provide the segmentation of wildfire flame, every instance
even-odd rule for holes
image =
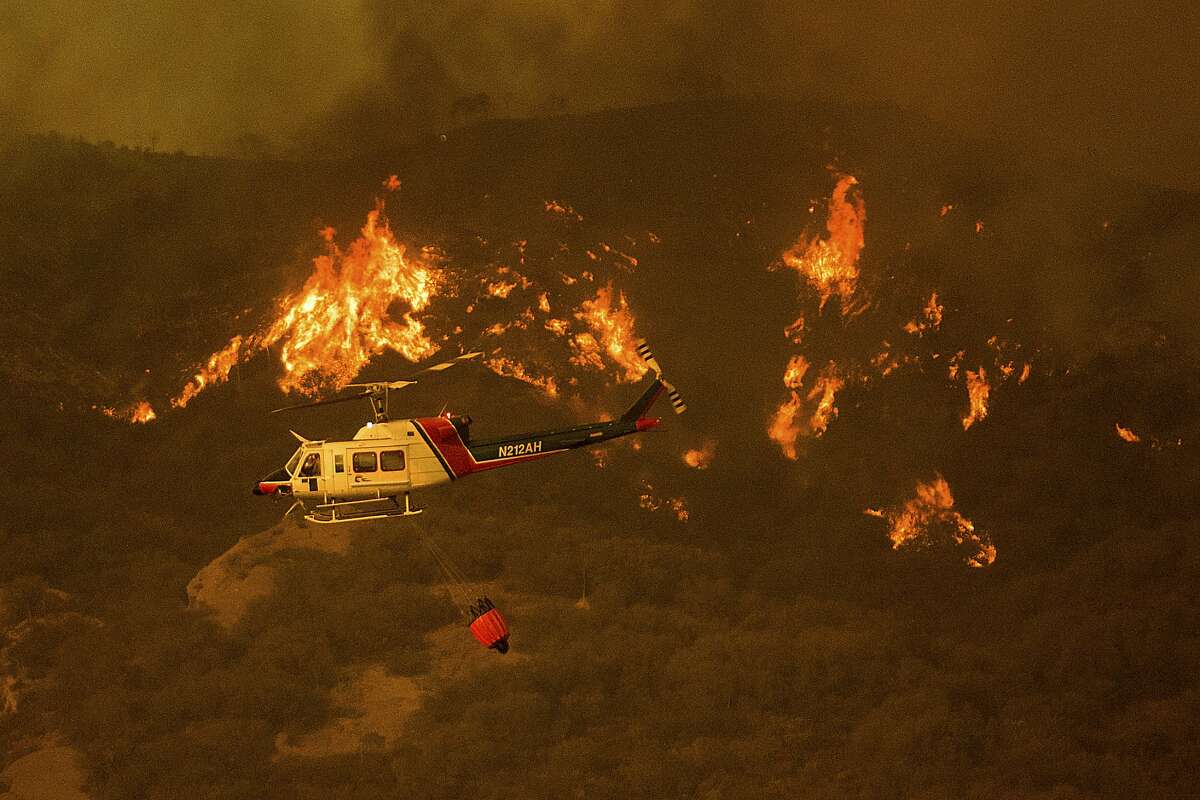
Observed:
[[[962,419],[963,430],[967,430],[976,422],[980,421],[988,415],[988,401],[990,390],[985,369],[981,366],[977,372],[967,370],[965,374],[969,401],[969,411]]]
[[[360,234],[345,251],[337,246],[331,229],[323,230],[329,252],[314,259],[314,271],[300,291],[279,301],[277,318],[258,333],[234,336],[225,347],[213,354],[171,402],[174,407],[183,407],[208,386],[227,380],[233,366],[257,352],[278,345],[284,373],[278,382],[281,390],[312,394],[322,389],[338,389],[351,381],[373,356],[391,349],[413,362],[429,357],[438,350],[415,315],[426,308],[442,281],[431,250],[412,255],[393,236],[380,203],[369,214]]]
[[[639,507],[648,511],[657,511],[665,508],[673,512],[679,522],[684,523],[689,520],[690,515],[685,498],[681,496],[670,498],[665,498],[655,495],[653,486],[645,479],[641,483],[642,491],[639,498]]]
[[[840,175],[830,198],[826,226],[828,238],[801,239],[781,256],[783,264],[801,274],[819,294],[822,309],[832,295],[837,294],[841,300],[844,314],[849,310],[849,302],[855,292],[859,275],[857,261],[864,246],[865,204],[856,191],[850,192],[859,183],[852,175]]]
[[[924,547],[935,543],[945,532],[958,546],[970,546],[974,552],[964,559],[969,566],[979,569],[992,564],[996,558],[997,552],[989,537],[977,530],[972,522],[954,509],[954,500],[949,485],[939,473],[930,483],[918,482],[914,496],[900,505],[883,509],[866,509],[863,513],[888,521],[889,535],[894,551],[906,546]]]
[[[101,413],[111,418],[137,424],[146,424],[156,419],[157,415],[148,401],[141,400],[119,408],[105,406],[98,409]]]
[[[937,330],[940,326],[942,321],[944,306],[938,302],[938,292],[933,291],[928,301],[922,310],[920,317],[909,322],[904,326],[904,330],[910,334],[921,336],[928,330]]]
[[[1137,443],[1141,441],[1141,437],[1135,433],[1132,429],[1126,428],[1117,423],[1115,425],[1116,433],[1123,441],[1130,443]]]
[[[583,302],[575,316],[589,327],[591,332],[577,334],[572,340],[572,346],[576,351],[570,362],[580,366],[591,366],[602,370],[601,354],[605,355],[616,365],[620,372],[618,380],[631,383],[640,380],[649,370],[636,352],[636,337],[634,331],[634,319],[623,293],[614,290],[611,282],[605,286],[599,287],[594,298]]]
[[[584,218],[582,214],[578,213],[574,208],[569,205],[562,204],[554,200],[546,200],[544,203],[544,209],[547,213],[557,215],[566,218],[573,218],[578,222],[582,222]]]
[[[542,376],[531,373],[522,363],[500,355],[493,355],[483,360],[484,365],[499,375],[514,378],[537,387],[551,397],[556,397],[558,393],[558,386],[553,376]]]
[[[839,414],[835,403],[836,393],[846,384],[836,365],[832,360],[815,379],[807,392],[803,394],[803,383],[810,366],[804,356],[798,355],[790,359],[783,381],[790,391],[790,398],[779,406],[768,428],[768,436],[779,445],[785,457],[791,460],[798,459],[797,443],[801,436],[819,437],[827,430],[829,423]]]

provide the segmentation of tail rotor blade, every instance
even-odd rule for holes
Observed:
[[[687,406],[674,386],[664,381],[664,384],[667,389],[669,398],[674,411],[678,415],[682,414],[687,410]]]
[[[637,341],[636,350],[639,355],[656,374],[662,375],[662,370],[650,349],[646,340],[642,339]]]

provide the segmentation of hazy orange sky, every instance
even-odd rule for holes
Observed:
[[[790,6],[767,2],[563,2],[382,0],[312,3],[272,0],[249,4],[229,0],[122,3],[18,0],[0,20],[0,113],[14,130],[55,130],[89,139],[200,152],[236,152],[247,133],[281,153],[334,148],[346,127],[397,126],[421,132],[448,128],[464,120],[452,110],[456,99],[485,92],[496,116],[588,111],[723,91],[894,102],[975,135],[991,136],[1040,149],[1050,147],[1127,175],[1187,188],[1200,188],[1200,149],[1194,129],[1199,113],[1200,11],[1191,3],[1116,4],[1112,3],[940,3],[912,9],[878,1]]]

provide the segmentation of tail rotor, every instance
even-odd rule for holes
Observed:
[[[666,390],[674,411],[677,415],[682,414],[687,410],[687,406],[676,388],[664,377],[662,369],[645,339],[637,341],[636,350],[638,354],[647,365],[655,374]]]

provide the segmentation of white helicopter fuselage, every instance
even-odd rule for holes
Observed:
[[[291,469],[291,493],[307,507],[339,502],[400,496],[413,490],[426,488],[449,482],[451,478],[430,446],[418,432],[411,419],[378,423],[366,423],[350,441],[304,441],[289,463]]]

